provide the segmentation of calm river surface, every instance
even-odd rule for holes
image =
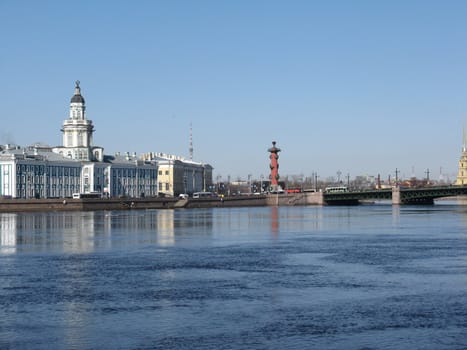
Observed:
[[[401,206],[381,205],[350,207],[274,207],[173,210],[25,213],[0,215],[0,349],[467,349],[467,206],[447,202],[432,206]]]

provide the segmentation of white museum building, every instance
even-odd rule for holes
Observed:
[[[118,154],[114,156],[104,155],[103,147],[93,146],[93,137],[94,127],[92,121],[86,118],[85,100],[81,94],[81,89],[77,80],[74,94],[70,102],[69,118],[64,121],[62,129],[63,137],[63,146],[53,147],[35,145],[24,148],[14,145],[0,146],[0,196],[10,198],[69,198],[75,193],[99,193],[107,197],[125,196],[130,197],[147,197],[158,196],[158,167],[156,162],[143,160],[127,153],[123,155]]]

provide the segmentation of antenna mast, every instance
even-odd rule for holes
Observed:
[[[192,124],[190,121],[190,126],[189,143],[189,154],[190,160],[193,160],[193,147],[192,130]]]

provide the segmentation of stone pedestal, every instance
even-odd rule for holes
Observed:
[[[398,186],[394,186],[392,189],[392,204],[395,205],[400,205],[401,203],[401,196],[400,189]]]

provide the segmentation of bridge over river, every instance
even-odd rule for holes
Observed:
[[[330,205],[343,205],[356,204],[366,200],[370,201],[375,200],[391,200],[393,204],[433,204],[435,199],[438,198],[463,195],[467,195],[467,186],[456,186],[451,186],[428,187],[420,188],[408,188],[394,187],[391,189],[386,189],[362,191],[336,192],[334,193],[323,193],[323,202]]]

